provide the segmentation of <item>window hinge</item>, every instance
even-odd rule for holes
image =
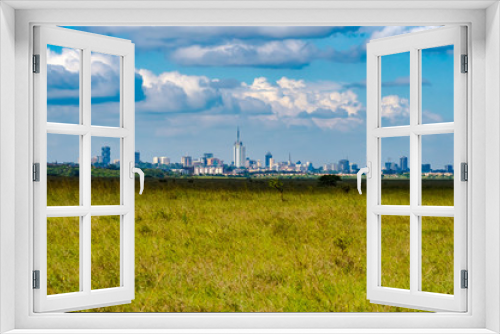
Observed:
[[[32,284],[33,289],[40,289],[40,271],[38,270],[34,270],[33,273],[33,278],[32,276],[33,282],[33,286]]]
[[[35,182],[39,182],[40,180],[40,164],[38,163],[34,163],[33,166],[33,181]]]
[[[40,73],[40,55],[36,54],[34,54],[33,57],[33,73]]]
[[[468,56],[464,54],[462,54],[461,57],[461,73],[468,73]]]
[[[461,270],[461,288],[463,289],[467,289],[468,287],[468,271],[466,270]]]
[[[468,181],[468,164],[466,163],[461,163],[461,181]]]

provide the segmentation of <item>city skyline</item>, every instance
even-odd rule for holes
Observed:
[[[234,160],[234,149],[227,149],[227,142],[234,142],[234,130],[238,125],[244,134],[245,155],[263,160],[266,152],[271,151],[277,161],[286,161],[289,152],[302,161],[312,161],[316,166],[331,163],[332,159],[349,158],[364,167],[366,152],[366,63],[365,54],[367,40],[427,29],[434,27],[392,27],[202,27],[75,27],[71,28],[132,40],[136,45],[136,146],[144,160],[151,161],[154,156],[167,156],[175,160],[188,153],[194,156],[210,151],[224,161]],[[73,122],[78,112],[78,69],[75,50],[50,46],[48,58],[49,69],[53,70],[48,81],[48,111],[51,121]],[[453,111],[452,105],[446,103],[454,94],[443,72],[432,70],[446,68],[451,58],[447,49],[442,49],[426,55],[423,71],[423,114],[425,121],[449,121]],[[119,97],[119,62],[111,56],[97,55],[91,59],[96,70],[92,70],[92,124],[109,124],[115,119]],[[397,125],[404,121],[409,109],[407,62],[403,57],[397,57],[383,70],[383,118],[388,125]],[[436,141],[426,154],[432,164],[443,165],[452,160],[452,144]],[[69,160],[75,150],[63,143],[51,150],[60,152],[54,158],[59,161]],[[386,155],[395,159],[409,151],[409,144],[395,144]],[[117,150],[110,144],[112,152]]]

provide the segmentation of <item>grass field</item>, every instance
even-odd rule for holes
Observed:
[[[93,312],[391,312],[412,311],[407,309],[371,304],[366,298],[366,200],[356,192],[354,182],[343,182],[336,187],[320,187],[315,180],[284,180],[284,202],[278,190],[270,188],[266,180],[246,179],[148,179],[142,196],[136,195],[136,236],[135,240],[136,268],[136,294],[132,304],[89,310]],[[422,223],[422,254],[423,290],[453,294],[453,218],[427,218]],[[48,285],[49,293],[78,291],[78,220],[73,218],[50,218],[48,225]],[[409,288],[409,217],[383,216],[382,221],[382,282],[384,286]],[[119,233],[116,217],[95,217],[92,222],[92,288],[110,287],[119,285]],[[78,179],[73,177],[49,177],[50,190],[47,205],[71,205],[78,196]],[[116,204],[119,186],[117,178],[95,178],[92,182],[92,204]],[[452,183],[448,181],[430,181],[425,184],[428,200],[435,205],[448,205],[453,197]],[[405,183],[386,181],[382,196],[395,205],[408,191]]]

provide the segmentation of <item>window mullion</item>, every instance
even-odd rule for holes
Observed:
[[[410,135],[410,224],[410,292],[415,293],[419,290],[421,270],[420,261],[421,255],[420,242],[419,223],[420,217],[415,214],[414,210],[419,202],[419,180],[418,176],[419,172],[419,157],[420,153],[419,136],[414,132],[419,123],[420,92],[419,91],[420,74],[419,57],[419,50],[414,48],[410,50],[410,126],[411,130]]]
[[[80,249],[81,267],[80,276],[83,287],[83,291],[90,293],[91,289],[91,216],[89,210],[82,218],[82,225]],[[91,204],[91,134],[88,132],[82,136],[82,148],[80,168],[80,178],[82,183],[81,192],[82,203],[85,208],[90,208]],[[85,127],[91,127],[91,62],[90,57],[92,52],[87,48],[83,50],[81,75],[82,75],[81,95],[82,107],[82,122]]]

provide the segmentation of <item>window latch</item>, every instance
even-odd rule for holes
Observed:
[[[135,177],[135,173],[139,174],[140,180],[140,191],[139,193],[141,196],[144,189],[144,172],[139,168],[135,168],[134,166],[134,162],[130,162],[129,165],[129,175],[131,179],[134,179]]]
[[[362,178],[362,174],[366,174],[367,176],[367,178],[371,178],[371,162],[367,162],[367,167],[363,168],[360,169],[357,174],[357,187],[359,194],[362,194],[361,186]]]

